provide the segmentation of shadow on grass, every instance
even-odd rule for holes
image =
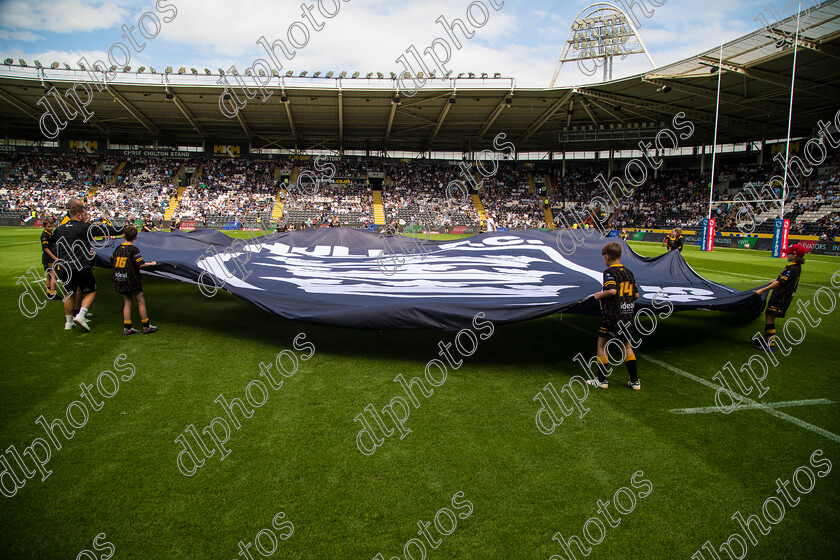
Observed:
[[[424,362],[438,357],[438,342],[451,343],[457,332],[430,330],[394,330],[356,329],[314,324],[285,319],[265,311],[228,293],[221,292],[211,299],[203,296],[195,286],[175,283],[162,279],[145,278],[144,290],[152,315],[164,334],[167,324],[193,329],[198,336],[202,332],[222,334],[230,338],[255,341],[280,349],[287,348],[298,333],[305,332],[321,353],[350,358],[378,357],[383,359]],[[496,324],[493,336],[485,341],[479,341],[479,351],[469,357],[470,365],[493,365],[544,366],[570,360],[580,351],[588,356],[594,354],[598,317],[565,314],[546,317],[513,324]],[[659,322],[652,335],[644,337],[641,351],[654,354],[659,350],[689,350],[701,344],[707,347],[709,343],[744,339],[747,326],[758,325],[759,320],[745,313],[726,313],[703,311],[676,313]],[[98,300],[97,307],[111,306],[117,321],[121,304],[117,294],[112,292]],[[593,333],[588,335],[562,323],[567,322]],[[650,321],[644,320],[644,327],[650,330]]]

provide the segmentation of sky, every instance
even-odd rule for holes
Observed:
[[[0,0],[0,58],[24,59],[31,66],[36,58],[46,66],[55,61],[75,66],[82,55],[91,61],[108,59],[109,50],[118,62],[127,58],[131,67],[154,66],[160,72],[167,66],[209,68],[215,73],[234,64],[241,74],[255,59],[268,57],[257,41],[263,36],[269,44],[281,39],[289,46],[289,32],[302,48],[290,47],[295,57],[278,56],[284,71],[358,72],[397,72],[402,68],[396,59],[413,46],[421,53],[438,38],[438,50],[442,55],[444,40],[452,50],[447,68],[456,72],[496,73],[515,78],[517,87],[548,87],[573,20],[591,2],[546,0],[111,0]],[[636,7],[639,31],[657,67],[692,56],[760,28],[757,18],[766,8],[770,0],[643,0],[650,17]],[[615,79],[652,69],[650,63],[642,54],[615,61]],[[573,64],[565,65],[556,86],[599,82],[600,72],[589,78]],[[458,32],[459,50],[438,20],[441,16],[451,23],[456,19],[464,20],[474,36],[468,39]],[[140,35],[138,24],[142,17],[149,40]],[[312,7],[312,24],[302,13],[305,6]],[[469,6],[475,23],[484,25],[472,25],[466,17]],[[775,0],[779,13],[784,10],[783,0]],[[134,46],[124,32],[123,26],[130,31]],[[330,19],[320,14],[334,14]]]

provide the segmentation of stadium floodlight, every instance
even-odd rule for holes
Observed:
[[[41,63],[38,59],[35,59],[35,67],[38,69],[44,68],[43,67]]]
[[[171,66],[167,66],[165,70],[165,74],[169,74],[173,72],[173,68]]]
[[[332,78],[334,74],[333,71],[328,71],[325,77],[328,78]]]
[[[12,65],[13,63],[14,62],[12,58],[7,58],[4,60],[4,64],[8,65]]]
[[[453,95],[453,97],[450,97],[448,101],[449,101],[449,103],[454,105],[456,103],[456,99]]]
[[[23,67],[27,67],[27,63],[22,59],[19,59],[19,65]]]
[[[154,67],[150,67],[150,71],[152,74],[156,74],[156,71]]]
[[[81,70],[85,70],[85,65],[81,63],[79,63],[79,66]]]
[[[308,71],[302,71],[299,76],[300,77],[305,77],[308,73]]]
[[[397,77],[397,76],[394,72],[390,72],[390,75],[391,79],[396,79]]]
[[[462,72],[458,74],[457,78],[461,78],[466,74]]]
[[[198,71],[194,68],[191,67],[191,71],[192,75],[198,75]]]
[[[168,100],[172,100],[176,97],[172,93],[167,91],[165,94],[165,98]]]
[[[320,76],[321,72],[322,71],[316,71],[312,76],[316,78]]]
[[[666,85],[661,87],[656,90],[661,93],[668,93],[673,89],[669,86]]]
[[[225,72],[222,68],[218,68],[219,74],[219,75],[223,76],[225,73]]]
[[[145,70],[145,66],[142,66],[137,69],[137,73],[143,73]]]
[[[482,79],[483,78],[484,80],[484,78],[488,78],[488,74],[483,72],[481,74]]]
[[[251,68],[246,68],[245,72],[245,76],[252,76]]]
[[[366,78],[370,79],[373,75],[373,72],[369,72],[368,74],[367,72]]]
[[[377,78],[380,79],[384,78],[384,74],[380,73],[382,72],[377,72]]]
[[[357,71],[353,73],[351,77],[354,78],[358,78],[360,74],[361,73]]]
[[[288,70],[286,73],[286,76],[289,77],[293,76],[293,72],[294,73],[292,70]]]
[[[182,75],[186,73],[186,68],[184,67],[180,67],[177,74]]]
[[[71,68],[69,64],[68,63],[64,63],[64,68],[67,70],[71,70]]]
[[[116,72],[117,68],[115,65],[111,65],[109,69],[111,73],[112,72]]]
[[[281,103],[286,103],[288,102],[288,98],[285,92],[284,91],[281,95],[280,99]]]
[[[505,99],[505,106],[509,108],[512,104],[512,98],[509,97]]]
[[[475,78],[475,74],[471,72],[468,73],[468,78]]]
[[[208,68],[204,68],[205,75],[211,75],[211,70]]]
[[[131,66],[125,66],[123,69],[124,72],[130,72],[131,68]]]
[[[622,8],[610,3],[598,2],[588,6],[579,13],[573,22],[550,84],[553,88],[564,63],[575,62],[580,70],[587,76],[594,75],[599,65],[604,67],[604,81],[612,80],[614,58],[619,55],[623,61],[628,55],[645,54],[653,67],[654,65],[646,47],[632,22]]]
[[[58,62],[53,62],[50,66],[51,69],[58,69],[60,65],[59,64]]]
[[[339,76],[341,78],[345,78],[347,74],[347,72],[346,71],[342,71]]]
[[[395,94],[392,100],[392,104],[397,106],[401,105],[401,100],[399,96],[399,94]]]
[[[258,73],[259,75],[264,77],[265,75],[265,73],[263,69],[259,69]]]
[[[495,73],[494,73],[493,77],[496,78],[501,78],[502,74],[497,72]]]
[[[436,71],[434,70],[429,73],[429,77],[433,79],[436,77]]]

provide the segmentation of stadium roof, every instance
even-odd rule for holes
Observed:
[[[674,115],[682,111],[698,130],[684,145],[711,144],[713,138],[719,50],[714,50],[629,78],[584,86],[546,89],[516,88],[511,78],[432,79],[412,97],[401,95],[396,105],[394,79],[273,77],[267,89],[273,94],[264,101],[259,93],[233,119],[223,115],[218,104],[223,90],[216,76],[190,72],[157,73],[119,72],[101,92],[96,90],[88,107],[95,115],[85,124],[78,116],[60,135],[74,139],[108,139],[111,143],[171,146],[250,143],[251,147],[343,149],[403,151],[475,151],[491,147],[493,138],[503,131],[519,152],[627,149],[671,124]],[[793,56],[792,40],[777,48],[777,38],[764,29],[724,44],[719,143],[745,142],[786,137]],[[840,99],[840,1],[822,3],[802,18],[797,61],[793,137],[815,135],[817,119],[832,121]],[[38,126],[43,109],[37,103],[53,85],[62,93],[75,81],[92,81],[88,73],[80,70],[0,65],[0,120],[6,137],[35,140],[45,139]],[[795,31],[795,17],[771,26],[777,34]]]

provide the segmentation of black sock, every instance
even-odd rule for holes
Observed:
[[[74,317],[80,313],[80,309],[76,308],[78,309],[74,309],[73,312]]]
[[[626,359],[625,364],[628,370],[630,377],[631,382],[634,383],[638,382],[637,369],[637,362],[635,356],[631,356]]]
[[[141,320],[143,327],[148,327],[150,324],[150,319],[148,318]]]
[[[124,329],[131,329],[132,327],[132,322],[130,321],[124,321]]]

